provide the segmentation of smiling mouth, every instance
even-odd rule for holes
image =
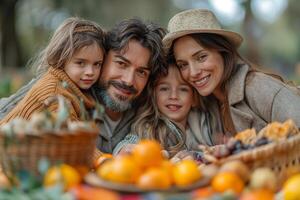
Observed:
[[[83,80],[81,81],[88,84],[93,82],[93,80]]]
[[[124,95],[129,96],[133,94],[129,91],[125,89],[117,88],[116,89],[122,93]]]
[[[171,111],[177,111],[178,110],[183,106],[171,104],[170,105],[166,105],[167,108]]]
[[[117,93],[121,93],[121,95],[129,96],[132,95],[137,94],[138,91],[132,86],[130,86],[120,83],[116,81],[111,81],[110,84],[119,92]]]
[[[194,81],[194,83],[197,87],[201,87],[205,85],[209,80],[211,76],[212,75],[207,75],[209,76],[206,76],[200,79],[201,80]]]

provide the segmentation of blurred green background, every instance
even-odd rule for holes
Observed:
[[[6,96],[17,90],[25,82],[33,76],[27,64],[28,60],[38,53],[40,50],[46,46],[52,33],[65,18],[72,16],[77,16],[95,21],[106,29],[110,28],[116,23],[123,19],[135,17],[156,22],[166,28],[169,19],[176,13],[186,9],[195,8],[207,8],[213,10],[224,27],[231,29],[240,33],[244,36],[244,42],[240,50],[241,54],[249,60],[261,66],[265,70],[280,74],[285,78],[300,84],[300,1],[296,0],[84,0],[1,0],[0,5],[0,97]]]

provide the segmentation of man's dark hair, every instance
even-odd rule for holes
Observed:
[[[135,40],[141,44],[145,48],[149,49],[151,55],[149,61],[150,71],[150,75],[147,83],[145,87],[146,89],[149,84],[152,85],[151,83],[155,76],[159,74],[167,72],[166,64],[165,55],[163,47],[162,40],[166,33],[165,29],[151,22],[146,23],[136,17],[131,19],[123,20],[118,24],[110,31],[106,34],[106,43],[105,47],[107,51],[111,50],[119,52],[125,50],[125,52],[130,40]],[[134,102],[135,106],[139,107],[139,105],[145,101],[148,95],[145,88],[139,96]]]
[[[118,24],[110,31],[108,32],[106,40],[106,50],[121,51],[126,49],[130,40],[135,40],[139,42],[142,46],[150,50],[151,55],[149,63],[148,63],[151,68],[150,78],[158,72],[158,71],[165,70],[165,66],[166,66],[162,42],[162,39],[166,33],[165,29],[162,28],[155,24],[150,22],[146,23],[141,20],[136,18],[124,20]]]

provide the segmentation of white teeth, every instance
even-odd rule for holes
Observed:
[[[200,85],[204,84],[209,78],[209,76],[207,76],[197,81],[195,81],[195,84]]]

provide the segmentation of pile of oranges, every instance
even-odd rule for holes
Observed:
[[[164,158],[162,154],[162,148],[155,140],[143,140],[134,146],[130,154],[116,156],[105,161],[96,169],[96,173],[103,179],[108,181],[125,184],[132,184],[142,189],[158,189],[160,190],[167,189],[174,185],[181,187],[189,186],[201,179],[202,175],[195,161],[191,160],[184,160],[175,164]]]

